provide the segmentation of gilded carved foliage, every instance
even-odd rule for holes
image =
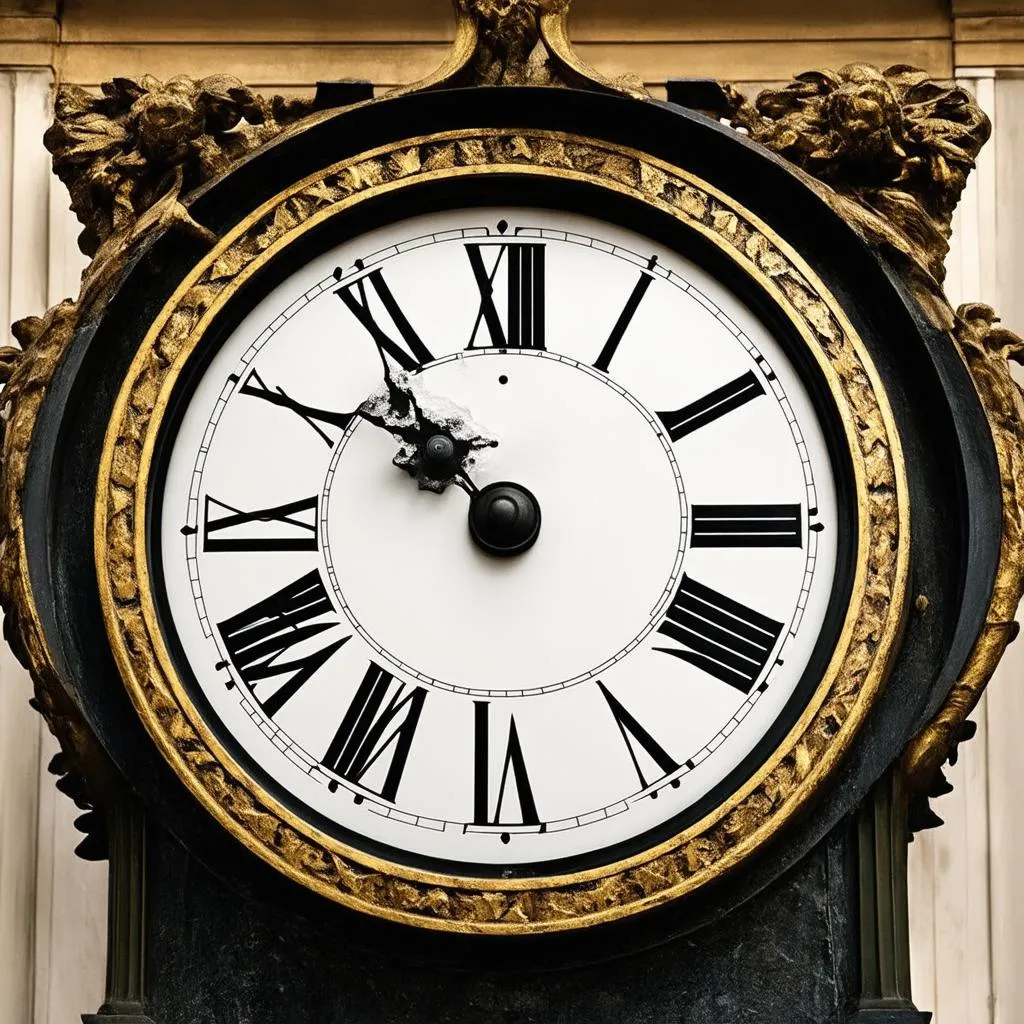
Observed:
[[[174,222],[212,243],[210,233],[192,220],[178,200],[182,195],[227,170],[232,163],[277,135],[286,126],[309,114],[312,108],[311,101],[261,96],[230,76],[220,75],[197,80],[181,75],[162,83],[149,75],[137,79],[119,78],[103,84],[99,97],[76,86],[62,85],[57,92],[55,120],[43,139],[53,156],[54,170],[71,193],[72,209],[84,227],[78,241],[83,252],[94,259],[88,275],[114,257],[146,227]]]
[[[824,185],[819,192],[864,238],[891,259],[933,322],[950,333],[969,369],[990,422],[1000,468],[1003,498],[1003,533],[997,579],[984,628],[958,681],[938,714],[909,745],[903,760],[909,781],[918,794],[939,795],[949,788],[941,772],[945,759],[955,760],[957,744],[974,733],[969,716],[1016,629],[1013,618],[1024,587],[1024,546],[1021,505],[1024,494],[1024,407],[1008,361],[1022,362],[1024,341],[1000,326],[990,306],[968,304],[953,312],[941,288],[953,214],[977,155],[992,131],[987,117],[968,92],[955,84],[932,81],[925,72],[902,65],[883,70],[857,63],[834,71],[808,71],[780,90],[765,90],[752,103],[728,87],[732,121],[752,136]],[[918,823],[923,827],[941,823],[934,814],[918,806]]]
[[[138,357],[124,391],[115,433],[109,436],[108,476],[100,475],[107,500],[98,524],[106,533],[100,585],[111,595],[105,606],[119,661],[138,710],[157,743],[205,806],[251,849],[289,875],[332,898],[393,919],[462,931],[524,932],[581,926],[616,917],[673,898],[722,873],[794,814],[846,747],[882,682],[901,617],[908,539],[899,504],[905,488],[896,468],[897,441],[850,329],[806,274],[766,231],[697,182],[630,152],[571,137],[525,132],[465,132],[396,148],[328,170],[320,179],[281,197],[276,206],[239,232],[205,265],[162,320],[149,350]],[[848,411],[854,460],[862,472],[865,532],[860,558],[864,586],[838,648],[842,660],[822,684],[798,736],[748,789],[699,827],[645,862],[640,858],[608,873],[531,883],[527,891],[499,882],[477,885],[425,881],[399,868],[384,868],[311,831],[249,783],[194,717],[161,649],[160,635],[139,585],[138,550],[144,524],[138,484],[156,396],[174,384],[168,369],[203,336],[205,312],[271,247],[301,233],[309,218],[386,186],[443,173],[514,168],[518,163],[578,176],[664,207],[713,239],[768,286],[812,342],[826,353],[841,407]]]
[[[540,37],[539,17],[556,6],[567,7],[567,0],[463,0],[457,0],[457,9],[477,23],[478,39],[471,66],[474,80],[481,85],[555,85],[558,77],[545,52],[538,52]]]
[[[272,138],[310,109],[309,102],[262,97],[226,75],[196,81],[182,76],[163,84],[148,76],[138,81],[119,79],[105,84],[99,97],[72,86],[61,86],[56,96],[56,118],[43,140],[53,155],[54,168],[71,193],[72,209],[85,227],[79,240],[83,252],[93,257],[77,300],[66,299],[39,317],[28,317],[14,324],[11,331],[19,345],[0,348],[3,456],[0,471],[0,603],[4,610],[4,635],[20,662],[31,672],[35,689],[32,705],[42,713],[64,752],[50,766],[61,778],[57,785],[85,810],[106,788],[109,768],[105,757],[52,662],[38,620],[25,563],[21,498],[33,430],[55,370],[71,342],[82,312],[99,304],[124,265],[130,246],[151,232],[173,224],[212,242],[212,235],[193,221],[179,201],[180,194],[225,171],[231,163]],[[102,853],[98,818],[91,814],[79,819],[80,829],[89,833],[78,851],[87,857]]]
[[[941,289],[952,216],[975,160],[992,129],[987,117],[967,91],[952,83],[935,82],[922,70],[899,64],[883,71],[866,64],[850,64],[836,71],[808,71],[781,89],[764,91],[751,103],[731,89],[732,122],[746,129],[754,140],[766,146],[829,187],[823,194],[869,241],[885,248],[912,280],[917,295],[945,329],[952,325]]]

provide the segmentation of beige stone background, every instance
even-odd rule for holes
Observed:
[[[63,189],[51,176],[40,138],[50,118],[55,82],[93,86],[113,76],[230,73],[263,90],[308,93],[317,79],[366,78],[382,89],[418,78],[439,63],[454,27],[446,0],[191,0],[0,0],[0,327],[75,293],[83,261],[75,246],[76,227]],[[940,77],[955,77],[974,91],[996,129],[958,211],[947,287],[954,302],[977,298],[997,306],[1009,327],[1024,333],[1024,97],[1024,0],[688,0],[575,0],[571,32],[583,57],[605,73],[638,72],[658,96],[667,77],[710,76],[742,83],[750,92],[808,69],[864,60],[883,65],[911,62]],[[957,789],[934,803],[946,826],[919,836],[911,849],[911,926],[915,1001],[935,1013],[935,1024],[1024,1024],[1024,743],[1018,738],[1024,725],[1023,642],[1009,653],[975,717],[980,730],[950,774]],[[30,682],[7,650],[0,647],[0,1019],[6,1024],[71,1024],[102,1001],[106,867],[74,859],[76,811],[44,769],[56,746],[27,704]]]

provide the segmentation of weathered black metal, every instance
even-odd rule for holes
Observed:
[[[214,826],[158,755],[129,703],[106,642],[93,568],[91,507],[105,426],[127,366],[151,320],[203,251],[202,243],[173,229],[144,246],[100,306],[90,311],[54,381],[37,423],[24,496],[26,539],[39,613],[66,684],[117,767],[138,793],[152,829],[146,933],[154,956],[145,997],[156,1023],[327,1020],[380,1024],[494,1020],[712,1024],[830,1022],[855,1011],[862,992],[859,900],[862,894],[853,815],[916,730],[946,694],[980,628],[995,572],[1000,532],[999,477],[986,421],[967,371],[947,338],[928,324],[892,273],[786,164],[713,120],[672,105],[562,89],[466,89],[413,95],[339,113],[271,145],[189,199],[190,215],[219,235],[298,177],[393,139],[479,124],[561,129],[632,146],[688,169],[726,191],[787,239],[844,305],[871,353],[891,399],[906,458],[912,509],[911,596],[927,595],[927,611],[912,613],[889,684],[829,790],[810,813],[739,874],[681,904],[581,934],[518,940],[428,934],[366,919],[291,887]],[[926,1019],[909,1008],[861,1010],[855,1021]]]

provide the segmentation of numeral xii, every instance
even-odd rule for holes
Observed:
[[[485,325],[492,347],[545,349],[545,246],[541,243],[509,242],[498,243],[466,243],[466,251],[480,295],[480,305],[468,346],[473,349],[481,324]],[[498,310],[494,295],[496,278],[504,271],[507,298],[504,321]],[[489,254],[496,252],[495,262],[489,271],[484,256],[485,249]]]

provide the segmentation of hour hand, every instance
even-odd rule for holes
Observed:
[[[392,463],[415,477],[420,488],[440,493],[457,480],[468,480],[468,472],[474,466],[476,453],[483,449],[497,446],[498,440],[474,423],[468,411],[447,399],[430,393],[405,371],[393,371],[386,366],[383,384],[356,410],[356,414],[371,423],[389,431],[401,443]]]

